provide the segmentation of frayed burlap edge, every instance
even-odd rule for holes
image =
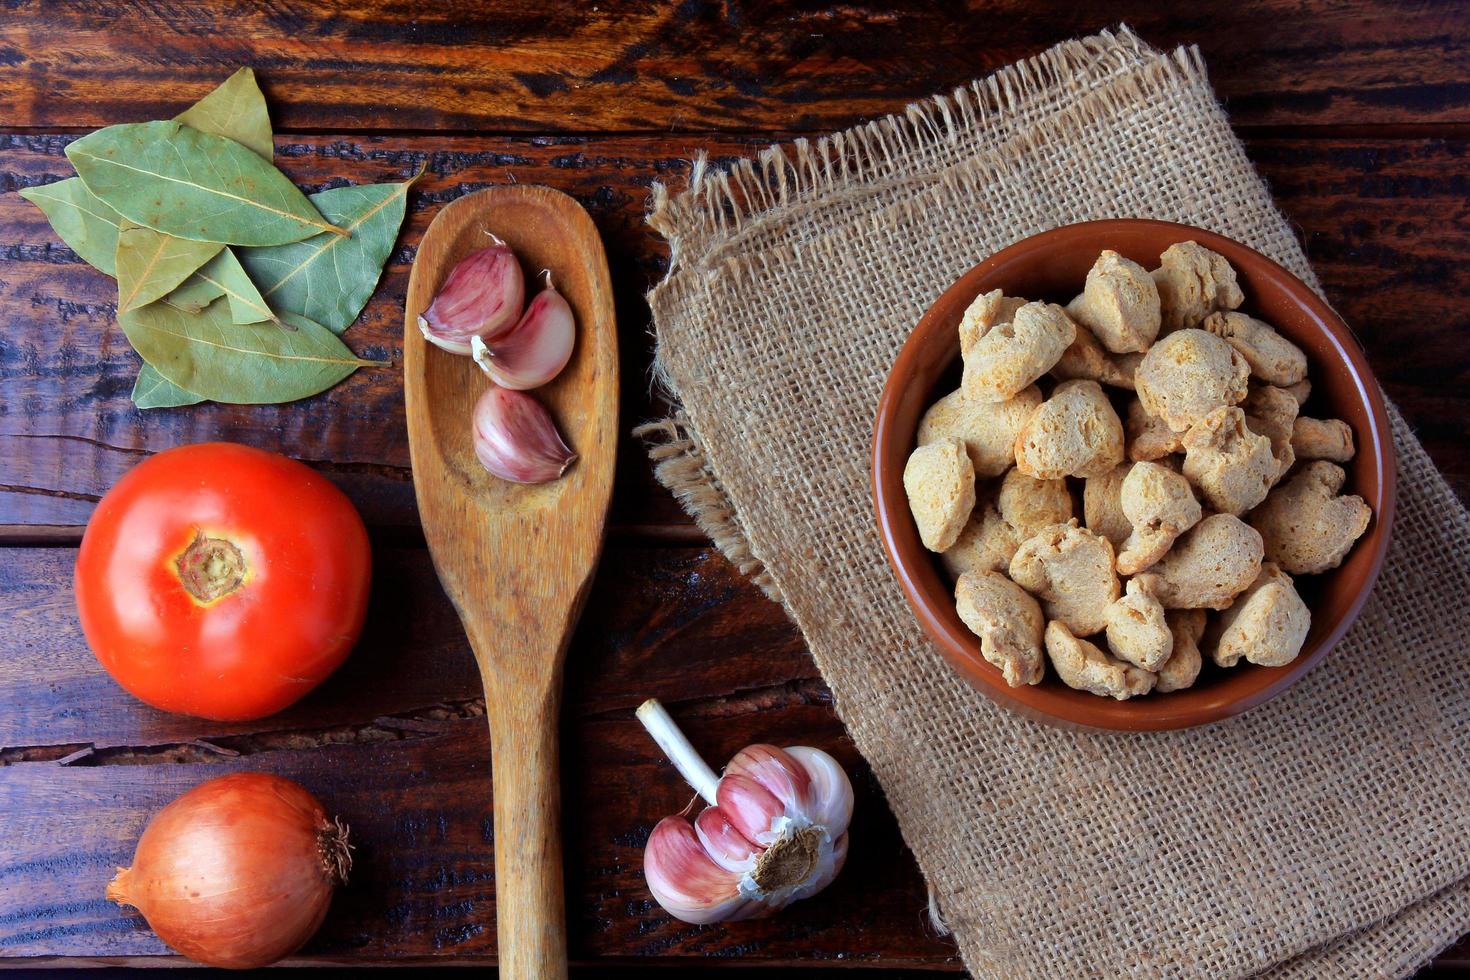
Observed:
[[[776,144],[723,170],[711,169],[705,152],[695,156],[685,189],[673,196],[664,183],[653,183],[648,224],[667,239],[671,249],[669,277],[680,269],[686,242],[702,241],[713,235],[739,235],[750,216],[818,201],[825,207],[832,203],[832,193],[851,194],[892,180],[919,166],[929,169],[928,156],[937,147],[955,143],[963,135],[990,130],[993,143],[1023,127],[1032,118],[1064,109],[1067,98],[1134,72],[1142,64],[1162,57],[1125,26],[1087,38],[1070,40],[952,91],[909,105],[905,111],[812,141],[800,137],[788,145]],[[1170,56],[1182,67],[1204,75],[1204,64],[1196,48],[1179,48]],[[710,256],[701,256],[701,264],[710,264]]]
[[[780,591],[763,564],[752,553],[748,539],[739,524],[737,515],[712,468],[685,413],[678,409],[672,417],[639,426],[631,434],[647,441],[656,479],[673,493],[676,499],[702,530],[739,571],[759,586],[767,596],[777,601],[781,599]]]
[[[735,282],[758,278],[758,270],[781,263],[781,248],[763,250],[761,212],[780,209],[781,227],[788,236],[794,226],[809,232],[804,215],[822,215],[827,207],[868,196],[878,184],[886,191],[922,190],[924,182],[948,180],[953,174],[902,173],[903,153],[923,153],[957,138],[954,113],[944,110],[945,96],[911,108],[907,114],[871,124],[896,142],[876,141],[882,157],[870,161],[833,155],[830,148],[854,136],[852,131],[811,146],[803,142],[785,151],[776,147],[722,175],[709,175],[705,159],[698,160],[690,191],[671,199],[663,187],[656,188],[650,223],[669,237],[673,256],[670,275],[649,294],[654,310],[699,305],[700,287],[722,278]],[[656,463],[675,461],[659,475],[673,491],[697,487],[701,492],[680,495],[704,528],[722,529],[721,550],[770,581],[770,574],[748,540],[736,511],[696,434],[700,422],[680,406],[673,418],[639,430],[658,444],[652,450]],[[1351,964],[1377,972],[1386,968],[1396,972],[1425,955],[1425,941],[1402,915],[1346,935],[1324,947],[1298,948],[1298,961],[1277,961],[1277,969],[1341,972]],[[1104,82],[1095,91],[1075,92],[1049,116],[1052,123],[1070,127],[1115,99],[1129,99],[1166,75],[1203,85],[1205,72],[1196,50],[1184,48],[1165,55],[1146,48],[1116,90]],[[986,157],[987,168],[1004,176],[1012,154],[1036,148],[1024,129],[1014,127],[984,148],[969,148],[966,157]],[[1427,915],[1463,906],[1464,897],[1453,888],[1406,910]],[[676,407],[681,405],[677,389],[665,372],[661,349],[657,375]],[[1391,944],[1397,936],[1401,961],[1390,968],[1381,953],[1395,951],[1363,948]],[[692,394],[704,380],[699,367],[684,367]],[[1315,280],[1299,253],[1291,268],[1315,287]],[[1023,79],[1037,77],[1031,67],[1052,52],[1015,69]],[[1097,46],[1071,41],[1058,49],[1087,50]],[[1140,54],[1136,38],[1124,31],[1125,47]],[[978,83],[947,98],[959,99],[986,83]],[[721,235],[720,242],[692,244],[706,235]],[[1086,114],[1077,111],[1083,101],[1093,104]],[[1435,936],[1439,946],[1455,937]],[[671,201],[683,202],[682,212]]]
[[[686,188],[674,195],[662,182],[653,183],[647,223],[670,244],[670,271],[648,292],[649,307],[657,309],[660,294],[671,290],[680,301],[690,298],[676,280],[695,271],[683,262],[692,245],[717,235],[731,236],[719,246],[700,253],[696,268],[728,265],[727,271],[743,271],[749,263],[733,256],[749,246],[747,219],[777,209],[828,207],[843,196],[862,196],[915,178],[903,175],[937,147],[994,124],[1001,128],[991,136],[992,148],[1014,140],[1013,153],[1023,153],[1030,145],[1016,115],[1019,108],[1071,121],[1080,129],[1090,115],[1138,94],[1138,88],[1180,73],[1204,80],[1207,70],[1196,46],[1162,53],[1147,46],[1126,25],[1088,38],[1070,40],[952,91],[912,104],[903,112],[812,141],[802,138],[787,146],[775,144],[725,170],[712,170],[703,150],[694,157]],[[739,516],[699,440],[697,427],[657,351],[653,367],[653,384],[674,409],[670,416],[635,427],[631,435],[646,442],[657,480],[670,491],[721,552],[770,597],[780,602],[780,591],[740,525]],[[1084,105],[1083,95],[1102,100],[1102,107]],[[1315,287],[1311,270],[1295,270]],[[789,212],[781,226],[789,228]]]

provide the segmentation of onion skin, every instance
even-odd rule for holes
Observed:
[[[106,898],[138,909],[164,943],[193,960],[214,967],[249,968],[265,966],[295,952],[309,940],[325,918],[335,886],[344,883],[351,861],[344,826],[329,819],[321,804],[299,784],[271,774],[248,772],[227,775],[196,786],[154,815],[140,838],[131,868],[120,868],[107,889]]]

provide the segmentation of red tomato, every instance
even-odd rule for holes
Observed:
[[[155,455],[133,468],[103,497],[89,523],[77,557],[75,590],[82,627],[92,651],[112,677],[133,695],[158,708],[218,720],[249,720],[278,712],[310,691],[342,663],[361,633],[368,600],[371,560],[366,530],[351,501],[331,483],[301,463],[273,453],[227,442],[178,447]]]

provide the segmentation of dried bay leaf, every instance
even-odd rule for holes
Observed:
[[[276,245],[297,241],[322,232],[348,233],[324,220],[314,206],[285,176],[252,151],[230,139],[197,131],[174,120],[114,125],[95,132],[67,146],[66,153],[89,191],[122,215],[139,224],[179,238],[255,246]]]
[[[125,334],[139,354],[167,380],[191,393],[219,402],[249,404],[291,401],[324,391],[360,367],[380,363],[357,358],[337,337],[320,324],[287,312],[283,318],[297,329],[288,332],[271,323],[239,324],[232,322],[227,301],[217,300],[197,315],[160,302],[118,316]]]
[[[274,322],[288,329],[295,329],[279,319],[269,307],[231,249],[225,246],[215,257],[195,272],[180,286],[166,297],[167,303],[188,312],[199,313],[218,297],[226,297],[233,321],[237,323]]]
[[[247,147],[268,162],[273,160],[273,137],[266,104],[252,69],[246,66],[238,70],[228,79],[186,111],[175,117],[177,121],[196,130],[233,140]]]
[[[310,244],[271,284],[286,300],[330,319],[338,332],[354,321],[372,294],[403,222],[408,188],[423,172],[404,184],[340,188],[325,195],[334,217],[329,219],[272,164],[274,146],[268,110],[252,70],[245,67],[171,121],[111,126],[76,141],[66,151],[79,176],[19,192],[43,211],[59,237],[84,260],[119,280],[118,320],[143,360],[131,396],[140,410],[191,405],[211,399],[231,403],[272,403],[307,397],[329,388],[362,366],[384,364],[356,357],[328,328],[285,306],[277,315],[242,260],[244,251]]]
[[[131,395],[132,401],[141,409],[177,407],[195,404],[205,401],[202,397],[178,387],[160,374],[152,365],[144,362],[140,370]]]
[[[118,312],[122,313],[144,306],[166,295],[219,253],[225,247],[219,243],[192,241],[173,237],[124,219],[120,225],[115,266],[119,292]]]
[[[109,276],[114,276],[119,224],[124,218],[92,194],[78,177],[73,178],[20,190],[19,195],[40,207],[59,237],[83,260]]]
[[[425,172],[421,171],[404,183],[357,185],[326,190],[312,195],[311,202],[330,220],[351,231],[348,239],[327,232],[299,242],[265,248],[240,249],[240,260],[272,307],[306,316],[341,334],[358,316],[371,297],[396,240],[405,214],[408,190]]]
[[[164,297],[162,301],[182,311],[190,313],[200,313],[215,300],[225,295],[224,291],[213,279],[202,279],[196,274],[190,276],[185,282],[172,292]]]

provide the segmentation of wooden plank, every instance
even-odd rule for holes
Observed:
[[[1302,235],[1306,251],[1332,303],[1356,333],[1383,388],[1397,404],[1462,501],[1470,505],[1470,345],[1470,264],[1466,264],[1466,199],[1470,196],[1469,141],[1427,139],[1421,140],[1249,141],[1247,150],[1270,184],[1275,200]]]
[[[70,599],[70,549],[0,549],[0,617],[10,625],[0,666],[0,702],[17,709],[0,714],[0,818],[7,827],[0,844],[0,956],[142,956],[164,952],[145,929],[101,900],[101,888],[151,813],[186,787],[229,770],[264,769],[299,779],[352,824],[358,847],[354,885],[339,900],[307,960],[370,962],[442,957],[477,960],[494,953],[491,789],[484,709],[467,646],[422,550],[389,548],[378,553],[375,612],[362,646],[333,680],[293,709],[260,723],[224,724],[164,715],[138,704],[111,683],[85,649]],[[772,963],[834,954],[892,964],[950,965],[952,950],[923,926],[924,890],[877,789],[831,709],[829,698],[785,615],[709,550],[611,547],[570,656],[564,738],[565,829],[573,957],[741,956]],[[716,764],[754,740],[818,745],[837,755],[853,774],[859,798],[849,869],[828,896],[768,922],[736,927],[688,927],[661,914],[641,882],[641,848],[656,819],[683,808],[691,796],[643,732],[631,710],[650,694],[664,698]]]
[[[838,956],[843,963],[959,969],[949,944],[933,935],[923,916],[924,891],[875,783],[850,745],[794,629],[779,610],[708,549],[654,549],[612,545],[569,660],[563,772],[572,954],[574,961],[689,963],[693,957],[768,966]],[[0,756],[0,876],[20,886],[0,889],[0,957],[123,957],[140,964],[169,962],[142,924],[101,900],[101,888],[152,812],[188,787],[227,770],[264,769],[300,780],[351,822],[358,848],[353,886],[337,901],[320,936],[296,963],[483,963],[495,953],[488,741],[470,653],[420,549],[379,549],[374,612],[362,645],[335,678],[301,704],[262,722],[232,725],[164,715],[141,706],[112,685],[85,650],[71,609],[69,549],[0,549],[0,620],[9,624],[0,671],[0,703],[41,709],[1,715]],[[641,849],[656,818],[683,808],[691,795],[659,758],[631,714],[650,693],[669,702],[699,748],[716,763],[752,740],[815,744],[835,753],[853,775],[858,797],[849,866],[831,891],[768,922],[698,928],[671,921],[652,905],[640,878]],[[1439,960],[1451,964],[1464,960],[1463,945]]]
[[[102,957],[161,955],[167,951],[138,917],[120,911],[101,897],[115,866],[128,864],[133,843],[151,813],[193,785],[232,770],[267,770],[298,780],[350,824],[356,849],[352,883],[336,900],[322,930],[297,962],[388,963],[429,958],[482,961],[495,955],[493,837],[489,743],[483,719],[466,717],[431,733],[389,742],[358,742],[269,751],[207,763],[87,766],[21,763],[0,770],[0,806],[8,831],[0,846],[0,957]],[[570,945],[572,958],[696,956],[776,963],[832,957],[897,966],[950,963],[953,948],[924,925],[924,889],[872,779],[866,776],[829,708],[794,706],[755,713],[688,720],[693,740],[716,757],[780,731],[784,740],[823,746],[859,775],[849,865],[828,893],[772,920],[726,926],[692,927],[670,919],[651,901],[641,878],[641,850],[656,820],[683,808],[691,796],[628,712],[576,722],[565,735],[565,783]]]
[[[91,747],[104,753],[121,746],[135,755],[164,754],[172,747],[200,743],[177,753],[208,758],[214,743],[224,752],[249,751],[251,737],[273,733],[271,744],[291,744],[292,731],[331,730],[392,716],[377,726],[387,733],[401,721],[408,724],[471,712],[480,698],[479,678],[454,614],[436,583],[426,552],[416,549],[380,549],[374,557],[373,597],[363,640],[345,666],[307,699],[264,723],[212,723],[156,711],[123,694],[89,652],[76,615],[71,582],[75,551],[68,549],[0,548],[0,615],[11,626],[0,676],[0,742],[9,757],[31,758]],[[52,746],[48,753],[27,752],[22,746]],[[202,741],[232,735],[247,741]],[[325,744],[330,735],[314,735]]]
[[[187,442],[224,438],[287,451],[316,465],[353,497],[370,526],[417,528],[398,369],[360,371],[325,396],[285,406],[219,406],[140,412],[127,400],[139,361],[115,325],[115,288],[109,279],[77,260],[49,229],[40,211],[15,194],[0,194],[0,228],[8,245],[0,248],[0,377],[5,379],[7,408],[0,425],[0,525],[83,525],[97,497],[146,453]],[[639,140],[589,148],[584,140],[498,140],[488,150],[480,140],[415,139],[386,141],[323,137],[279,146],[278,162],[309,190],[342,183],[401,180],[427,161],[431,171],[412,194],[407,229],[374,298],[345,339],[364,356],[401,360],[402,313],[409,267],[419,237],[441,205],[473,189],[510,181],[550,184],[576,196],[592,213],[604,238],[614,279],[624,369],[622,432],[668,411],[650,392],[645,289],[662,274],[667,252],[641,221],[647,184],[694,152],[692,142],[662,140],[652,160]],[[676,503],[653,483],[641,446],[625,438],[612,518],[614,524],[682,524],[688,521]],[[0,135],[0,187],[26,186],[71,173],[62,152],[68,137]]]
[[[363,639],[345,665],[317,690],[281,714],[256,722],[213,722],[155,711],[121,692],[90,654],[76,618],[71,582],[73,549],[0,548],[0,620],[8,625],[0,650],[0,759],[53,759],[90,746],[99,762],[117,756],[187,758],[330,743],[370,727],[383,739],[440,721],[484,712],[479,679],[466,639],[422,548],[379,548],[375,554],[373,597]],[[734,699],[748,709],[827,698],[796,630],[778,606],[768,601],[712,549],[648,547],[610,542],[568,657],[566,709],[569,714],[629,713],[650,695],[670,702]]]
[[[922,0],[809,3],[618,2],[532,7],[509,0],[433,9],[381,0],[332,7],[183,0],[162,4],[99,5],[83,0],[19,0],[0,22],[0,105],[7,105],[7,126],[94,127],[122,120],[170,117],[242,64],[262,74],[278,127],[293,130],[545,131],[830,130],[959,85],[1070,37],[1126,21],[1155,46],[1199,43],[1209,63],[1213,81],[1242,125],[1470,121],[1470,95],[1459,54],[1470,41],[1470,12],[1448,0],[1410,6],[1384,1],[1336,5],[1269,0],[1187,6],[1116,1],[1080,5],[1057,0],[1015,6],[935,4]]]
[[[19,535],[74,537],[97,497],[144,454],[191,440],[230,439],[287,451],[319,466],[351,495],[373,527],[417,532],[397,371],[362,371],[322,397],[287,406],[194,408],[139,413],[127,399],[138,362],[115,327],[111,282],[80,262],[56,240],[39,211],[14,194],[0,194],[0,226],[9,245],[0,248],[0,376],[5,383],[7,412],[0,416],[0,525]],[[1265,140],[1248,144],[1288,216],[1301,228],[1330,298],[1363,338],[1379,376],[1463,498],[1470,500],[1470,354],[1462,343],[1470,307],[1470,267],[1461,261],[1467,140]],[[323,136],[281,144],[282,165],[310,189],[336,182],[400,179],[426,160],[431,171],[412,197],[407,229],[374,299],[346,339],[374,356],[401,357],[400,318],[409,263],[419,236],[439,206],[468,190],[511,179],[552,184],[575,195],[591,211],[606,241],[615,283],[625,366],[623,431],[667,409],[650,395],[648,313],[641,293],[662,274],[668,257],[664,245],[641,221],[651,180],[678,178],[701,143],[721,161],[753,150],[758,141],[674,136],[606,138],[361,138]],[[687,523],[676,502],[654,483],[640,445],[625,438],[613,511],[614,525],[649,527]],[[0,134],[0,187],[28,186],[70,173],[62,153],[68,136]]]

